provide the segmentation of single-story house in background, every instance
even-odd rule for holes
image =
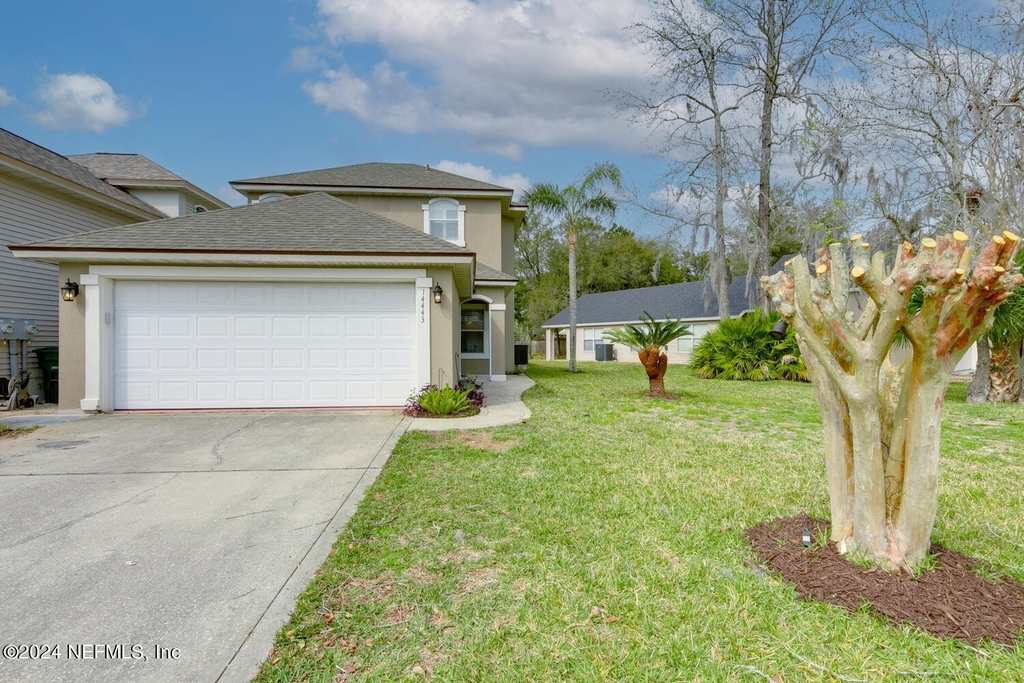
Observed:
[[[596,344],[603,343],[603,334],[606,329],[641,323],[641,316],[648,312],[655,320],[679,320],[689,325],[690,333],[674,342],[665,350],[671,364],[686,364],[690,362],[693,350],[707,332],[715,328],[721,319],[718,315],[717,298],[712,292],[708,306],[704,304],[705,282],[700,281],[584,295],[577,300],[577,360],[596,360]],[[557,335],[568,334],[569,315],[567,307],[543,324],[547,360],[555,360]],[[728,289],[730,316],[738,317],[752,310],[744,276],[734,277]],[[977,347],[972,345],[954,370],[959,373],[973,372],[977,363]],[[637,353],[622,344],[613,344],[614,361],[623,362],[639,362]],[[773,266],[773,272],[781,269],[789,257],[785,257]],[[894,359],[902,358],[905,351],[893,349]],[[857,288],[853,300],[863,295]]]
[[[6,347],[0,355],[0,377],[30,373],[29,392],[43,396],[42,373],[32,349],[58,345],[58,307],[61,283],[56,264],[16,259],[7,246],[67,236],[94,230],[179,215],[203,208],[220,209],[228,205],[140,155],[100,154],[66,157],[0,128],[0,328],[10,326],[13,331],[0,333]],[[31,321],[35,331],[29,334],[23,329],[25,321]],[[102,179],[108,174],[117,176],[116,186]],[[159,183],[157,191],[147,186]],[[21,348],[24,343],[24,367]]]
[[[689,325],[691,333],[672,343],[666,351],[670,364],[684,364],[689,362],[692,351],[707,331],[714,328],[719,321],[717,297],[711,292],[709,303],[705,306],[705,282],[700,281],[584,295],[577,300],[577,360],[595,360],[595,345],[603,342],[603,334],[606,329],[641,323],[641,316],[647,313],[657,320],[680,320]],[[547,360],[554,360],[556,335],[563,331],[568,333],[569,313],[567,307],[541,325],[545,332]],[[751,310],[744,277],[735,277],[728,290],[730,313],[735,317]],[[614,359],[620,362],[639,362],[637,354],[624,345],[614,344]]]
[[[241,181],[232,184],[250,200],[248,205],[90,232],[12,247],[15,257],[59,265],[60,279],[80,283],[80,296],[60,306],[60,408],[80,410],[399,406],[421,385],[456,383],[462,374],[500,382],[513,365],[513,234],[527,207],[511,202],[513,190],[410,164],[366,164]]]

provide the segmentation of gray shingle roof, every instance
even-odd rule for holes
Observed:
[[[232,184],[296,185],[409,189],[478,190],[512,192],[510,189],[415,164],[383,163],[367,163],[340,167],[233,181]]]
[[[518,278],[477,262],[476,271],[476,280],[500,281],[518,282]]]
[[[673,319],[690,320],[704,318],[717,318],[718,312],[717,297],[712,293],[708,307],[704,306],[704,281],[684,283],[585,295],[577,300],[577,321],[579,325],[610,323],[637,322],[643,313],[647,312],[656,319]],[[729,308],[733,316],[750,309],[744,276],[734,277],[729,289]],[[565,327],[569,324],[568,306],[543,324],[544,327]],[[751,283],[751,287],[757,287],[756,281]]]
[[[102,179],[140,180],[179,181],[183,179],[147,158],[138,154],[96,153],[91,154],[69,155],[68,159],[89,169],[93,174]]]
[[[18,136],[0,127],[0,153],[37,168],[110,198],[144,211],[149,215],[159,214],[152,206],[105,182],[84,167],[71,161],[67,158]]]
[[[276,201],[218,210],[210,212],[110,228],[39,242],[21,247],[36,249],[107,251],[166,251],[234,253],[415,254],[473,255],[471,251],[355,206],[343,200],[318,192]]]

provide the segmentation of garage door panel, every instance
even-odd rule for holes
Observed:
[[[237,338],[263,338],[267,336],[267,320],[261,316],[239,316],[234,318],[234,336]]]
[[[402,405],[415,386],[414,296],[411,284],[289,283],[160,283],[119,281],[115,283],[114,348],[115,408],[270,407]],[[406,308],[399,312],[382,310],[382,305],[397,306],[404,300]]]
[[[271,319],[271,323],[270,327],[272,331],[271,337],[275,339],[282,338],[298,338],[304,336],[303,327],[304,318],[292,316],[286,317],[275,316]]]
[[[229,333],[229,317],[224,315],[216,316],[208,316],[204,315],[196,317],[196,336],[199,338],[227,338]]]

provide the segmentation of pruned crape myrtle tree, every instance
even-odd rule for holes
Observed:
[[[780,314],[794,327],[823,417],[831,517],[831,538],[842,554],[853,550],[880,565],[895,569],[912,569],[926,557],[937,508],[941,414],[945,393],[954,368],[966,350],[992,327],[995,308],[1024,280],[1013,260],[1020,238],[1009,232],[992,237],[973,264],[967,235],[959,231],[939,239],[923,238],[918,251],[909,243],[902,244],[890,269],[882,252],[873,253],[859,235],[850,239],[850,256],[839,242],[823,249],[812,271],[805,258],[796,256],[782,271],[760,281]],[[909,353],[897,366],[888,355],[900,331],[909,343]],[[924,295],[919,311],[907,308],[915,287]],[[864,293],[861,311],[854,302],[853,284]]]

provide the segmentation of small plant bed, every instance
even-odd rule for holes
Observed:
[[[804,600],[825,602],[855,613],[867,603],[876,614],[896,625],[909,623],[941,638],[956,638],[975,645],[986,639],[1006,645],[1015,645],[1024,626],[1024,587],[1012,579],[989,579],[982,572],[992,574],[981,563],[938,545],[932,545],[929,567],[918,577],[859,565],[837,551],[833,544],[828,542],[829,526],[827,521],[800,515],[763,523],[748,529],[745,535],[768,567],[782,574]],[[805,547],[802,536],[809,529],[812,541],[810,547]]]
[[[435,385],[427,385],[407,400],[404,414],[414,417],[433,418],[451,418],[468,417],[478,414],[483,407],[484,399],[480,384],[470,379],[465,379],[455,387],[447,386],[440,388]]]

